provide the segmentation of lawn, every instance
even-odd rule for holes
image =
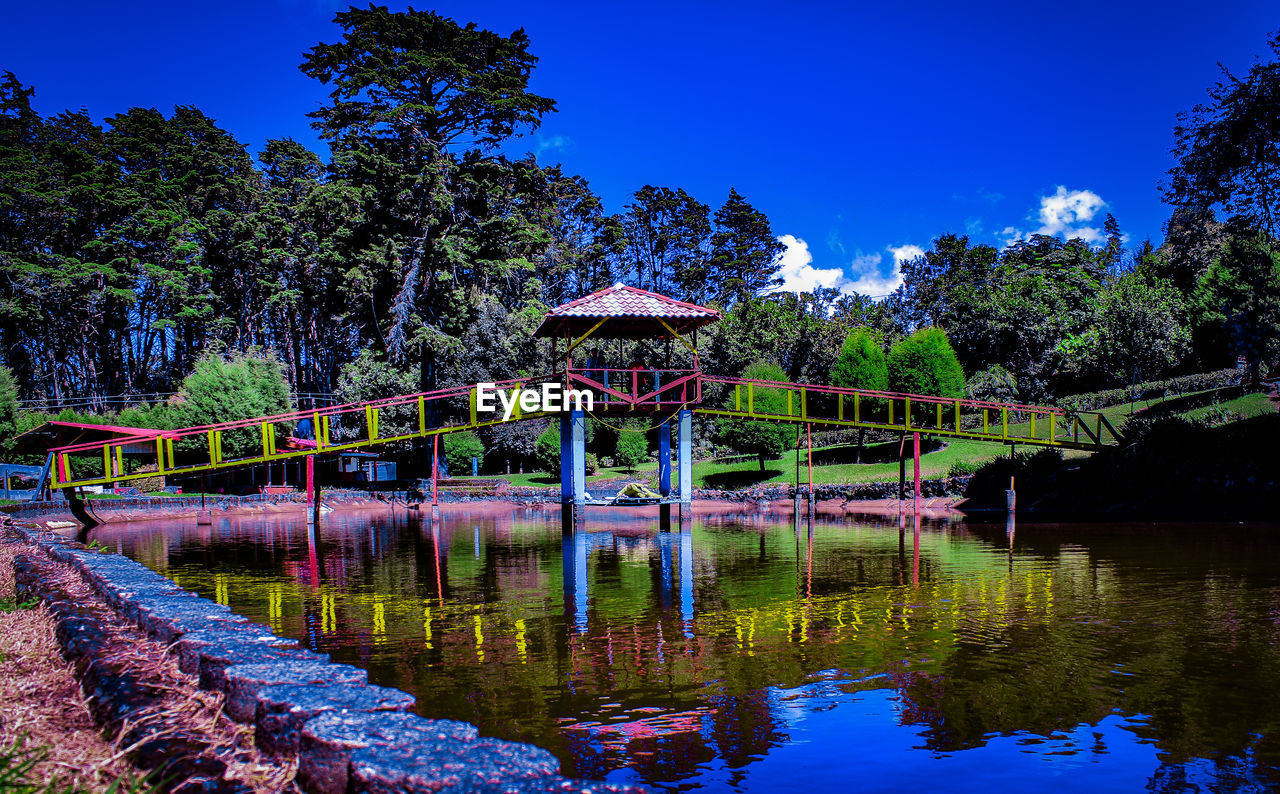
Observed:
[[[865,446],[863,458],[873,462],[855,464],[856,446],[852,444],[814,447],[814,484],[830,484],[895,481],[900,473],[897,458],[898,440]],[[693,473],[694,488],[737,489],[761,484],[794,482],[796,475],[796,453],[789,452],[781,457],[766,461],[762,473],[758,460],[748,456],[733,456],[695,462]],[[1008,453],[1008,447],[994,443],[964,439],[951,439],[939,449],[921,455],[922,475],[928,478],[945,476],[956,463],[979,464]],[[1263,394],[1253,394],[1212,406],[1192,410],[1182,415],[1195,419],[1202,419],[1226,411],[1244,418],[1275,411],[1275,405]],[[647,480],[656,477],[656,463],[644,463],[632,474],[621,468],[602,468],[596,475],[588,477],[587,486],[606,480],[632,479]],[[559,475],[542,472],[528,472],[520,474],[490,476],[479,479],[506,479],[514,486],[554,487],[559,485]],[[1136,410],[1158,404],[1161,399],[1114,405],[1100,411],[1118,430]],[[800,460],[800,481],[807,482],[809,476],[803,451]],[[1066,450],[1067,457],[1086,457],[1089,452]],[[1010,425],[1011,432],[1027,432],[1027,424]],[[912,472],[908,462],[908,478]]]

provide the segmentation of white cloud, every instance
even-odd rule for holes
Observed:
[[[1089,190],[1067,190],[1066,186],[1059,185],[1055,194],[1041,197],[1039,215],[1041,226],[1035,233],[1044,235],[1059,236],[1068,239],[1079,237],[1092,244],[1102,243],[1104,236],[1098,227],[1086,225],[1106,203],[1099,195]]]
[[[792,235],[783,235],[778,238],[785,248],[778,261],[781,284],[776,291],[809,292],[818,286],[837,289],[844,294],[859,293],[877,299],[885,297],[902,284],[901,263],[924,254],[923,249],[915,245],[891,246],[886,249],[893,257],[893,265],[890,274],[882,274],[883,254],[858,252],[847,268],[817,268],[813,266],[813,257],[806,242]]]
[[[535,155],[541,155],[548,151],[563,152],[567,150],[572,144],[572,140],[566,136],[558,135],[547,137],[535,133],[536,146],[535,151]]]
[[[841,268],[824,269],[812,267],[813,257],[806,242],[792,235],[784,234],[777,239],[786,248],[778,259],[779,271],[778,276],[783,281],[776,291],[809,292],[818,286],[839,289],[843,292],[848,292],[849,281]]]

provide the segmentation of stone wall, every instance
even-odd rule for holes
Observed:
[[[475,727],[461,722],[423,718],[411,712],[416,700],[407,692],[369,684],[366,670],[335,662],[236,614],[221,605],[187,591],[144,566],[119,555],[99,552],[52,534],[20,529],[26,540],[48,555],[24,554],[14,560],[20,600],[37,599],[48,604],[58,624],[57,636],[64,655],[75,667],[83,689],[93,699],[95,716],[104,727],[128,725],[131,711],[148,707],[149,682],[121,675],[104,655],[91,611],[69,598],[48,575],[52,560],[71,566],[108,607],[177,655],[182,671],[198,677],[200,688],[225,694],[227,714],[253,728],[256,746],[287,764],[297,762],[297,783],[306,793],[341,794],[348,792],[562,792],[643,792],[641,788],[567,779],[559,775],[559,761],[548,752],[531,745],[480,737]],[[177,746],[160,735],[126,737],[147,752],[145,769],[190,756],[189,747]],[[170,771],[180,776],[217,773],[209,769],[193,770],[179,765]],[[210,791],[241,791],[244,787],[228,786]]]

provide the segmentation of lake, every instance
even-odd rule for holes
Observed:
[[[583,530],[564,536],[559,511],[500,505],[458,505],[436,520],[415,512],[334,512],[310,531],[300,515],[216,518],[212,528],[184,522],[108,525],[92,536],[189,588],[337,660],[369,669],[371,682],[415,693],[420,715],[474,722],[483,734],[534,743],[558,755],[566,775],[646,784],[665,791],[748,792],[855,790],[1040,791],[1267,791],[1280,789],[1280,526],[1231,525],[980,523],[957,516],[915,521],[823,510],[814,520],[727,506],[660,532],[655,514],[589,509]]]

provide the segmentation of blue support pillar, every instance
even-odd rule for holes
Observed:
[[[560,419],[560,458],[561,500],[562,504],[568,504],[573,501],[572,418],[571,414],[563,413]]]
[[[571,423],[572,475],[573,503],[577,506],[585,505],[585,435],[585,413],[582,409],[570,411]],[[562,461],[564,448],[562,446]]]
[[[658,484],[659,494],[664,497],[670,496],[672,483],[671,458],[671,421],[669,420],[660,425],[659,430]]]
[[[691,506],[692,496],[692,454],[691,450],[692,432],[692,410],[683,407],[679,412],[678,445],[679,467],[679,497],[682,504]]]

